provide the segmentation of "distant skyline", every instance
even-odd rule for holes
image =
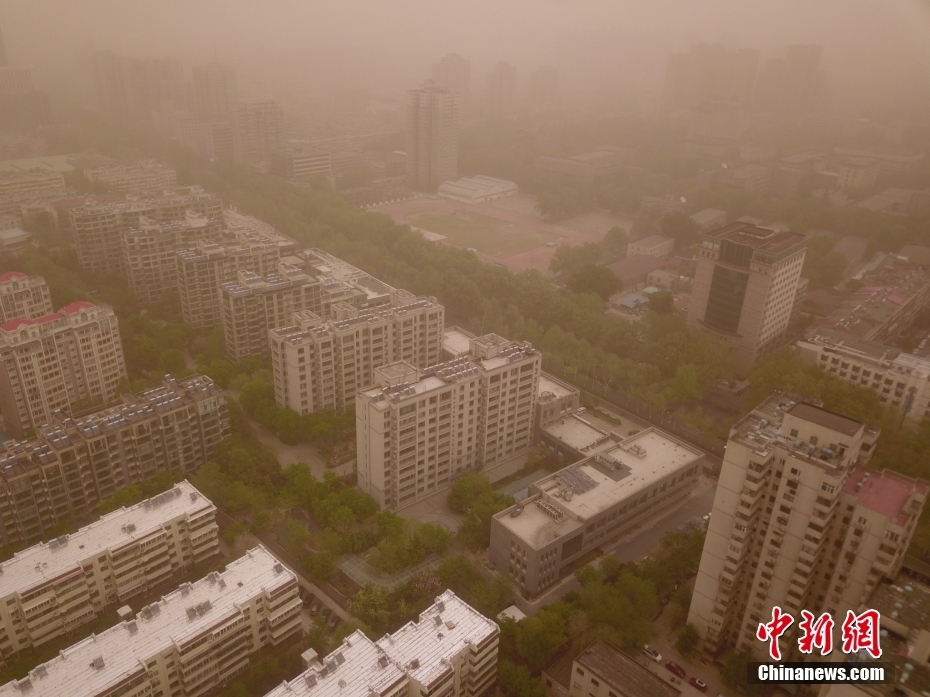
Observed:
[[[70,67],[73,49],[89,45],[137,55],[176,56],[191,65],[217,58],[237,68],[247,92],[284,89],[289,84],[302,91],[323,91],[340,82],[380,90],[402,90],[429,76],[432,64],[448,52],[458,52],[473,63],[473,79],[480,80],[499,61],[508,61],[522,71],[549,64],[559,69],[562,84],[583,88],[608,83],[616,87],[661,91],[667,55],[701,41],[718,41],[761,49],[763,60],[790,43],[811,42],[825,45],[823,66],[839,90],[874,90],[889,94],[930,75],[930,4],[921,0],[822,0],[814,5],[803,1],[663,0],[647,3],[630,0],[529,0],[473,0],[468,6],[432,0],[344,0],[340,3],[275,0],[257,4],[243,0],[86,0],[65,4],[57,0],[6,0],[0,8],[0,25],[11,65],[35,65],[39,77],[57,84]]]

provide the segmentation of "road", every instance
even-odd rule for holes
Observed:
[[[696,517],[701,517],[711,512],[716,489],[716,480],[702,479],[700,488],[683,503],[670,509],[658,518],[648,522],[646,527],[605,551],[615,553],[622,562],[630,562],[641,558],[657,547],[662,537],[668,532],[676,530],[683,524]],[[565,578],[546,593],[531,601],[518,596],[514,603],[527,615],[534,614],[541,606],[553,603],[571,591],[577,591],[581,588],[573,574]]]

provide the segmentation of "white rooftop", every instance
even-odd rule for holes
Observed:
[[[474,336],[467,332],[457,327],[447,327],[443,334],[443,348],[446,353],[450,354],[453,358],[464,355],[469,355],[470,351],[470,343]]]
[[[557,398],[565,397],[576,391],[570,388],[563,383],[550,376],[543,372],[540,377],[537,394],[540,396],[547,392],[552,394]]]
[[[24,594],[81,565],[82,561],[93,557],[108,549],[115,550],[129,543],[146,538],[160,531],[164,523],[181,516],[192,516],[203,511],[215,509],[214,505],[188,482],[183,481],[171,490],[129,508],[122,508],[112,512],[72,534],[35,545],[19,552],[12,558],[0,564],[0,599],[16,593]]]
[[[572,448],[580,452],[590,449],[609,438],[609,434],[595,427],[585,420],[571,413],[560,420],[546,426],[543,430],[549,435],[557,439]]]
[[[615,445],[534,483],[532,490],[543,491],[542,498],[566,513],[559,522],[548,515],[530,499],[522,503],[522,513],[512,518],[509,509],[496,516],[499,522],[536,548],[585,526],[585,522],[605,510],[638,494],[660,480],[702,460],[703,453],[654,428],[649,428],[619,442]],[[571,499],[556,498],[556,493],[566,487],[566,481],[585,481],[587,488],[581,492],[575,487]],[[616,472],[597,462],[598,458],[613,461],[617,466]]]
[[[359,630],[349,636],[340,647],[320,661],[321,667],[313,666],[292,681],[283,683],[265,696],[272,697],[369,697],[374,693],[386,695],[408,677],[428,686],[452,670],[447,661],[472,645],[477,645],[498,632],[498,626],[465,603],[448,589],[437,598],[437,602],[421,614],[417,623],[412,622],[373,643]]]
[[[61,651],[58,656],[31,671],[28,678],[31,683],[30,697],[89,697],[107,692],[121,682],[145,670],[145,660],[175,645],[180,646],[187,641],[219,626],[227,618],[231,619],[239,614],[239,607],[263,592],[270,593],[295,579],[294,575],[260,545],[228,565],[223,573],[210,575],[192,584],[186,584],[139,612],[134,620],[121,622],[103,633],[91,636]],[[22,681],[12,681],[0,687],[0,697],[20,697],[25,691],[18,684]],[[200,607],[191,615],[187,610]],[[94,663],[103,664],[98,668],[93,667]]]

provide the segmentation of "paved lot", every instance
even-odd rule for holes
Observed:
[[[449,490],[445,490],[413,505],[398,511],[398,515],[404,518],[417,520],[421,522],[441,525],[452,532],[457,532],[465,516],[454,512],[449,508],[446,502]]]

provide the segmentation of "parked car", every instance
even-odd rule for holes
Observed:
[[[316,600],[315,596],[311,593],[307,593],[303,598],[303,606],[306,607],[312,607],[312,606]]]
[[[646,645],[642,651],[653,660],[657,662],[662,662],[662,657],[660,653],[648,645]]]
[[[312,616],[317,615],[321,608],[322,602],[318,599],[314,599],[313,603],[311,606],[310,612]]]
[[[686,674],[685,670],[679,665],[672,661],[666,662],[666,668],[671,672],[681,678],[685,678]]]
[[[331,611],[329,607],[324,607],[321,612],[321,619],[325,622],[328,618],[331,613]]]
[[[691,677],[688,681],[690,685],[702,692],[706,692],[708,687],[705,682],[695,677]]]
[[[336,628],[336,627],[341,621],[340,617],[335,613],[333,613],[330,618],[328,624],[329,629],[332,630]]]

